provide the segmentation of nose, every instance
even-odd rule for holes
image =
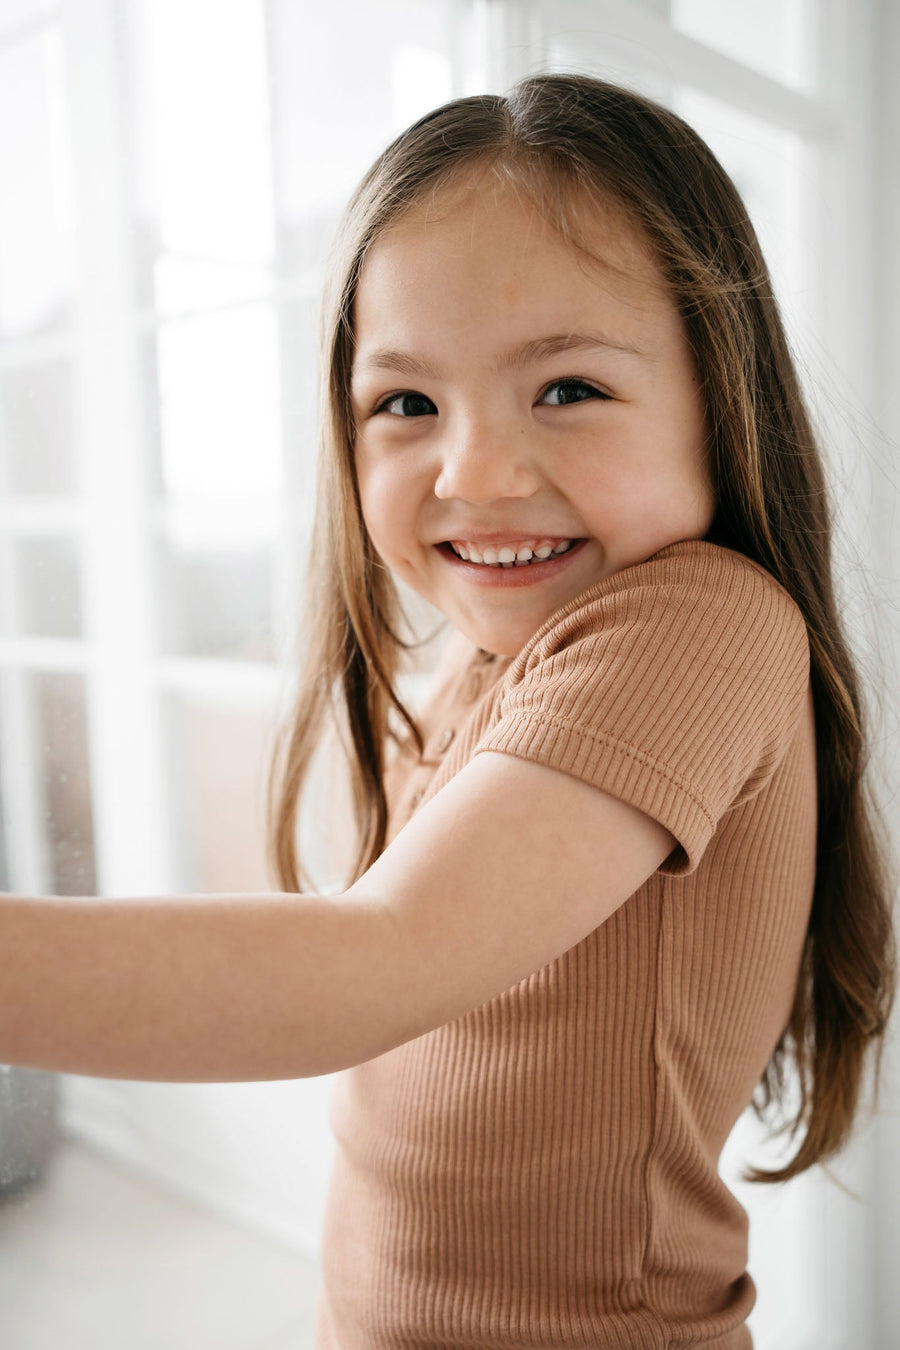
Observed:
[[[532,457],[527,428],[514,423],[482,419],[471,419],[449,428],[441,453],[441,463],[434,487],[435,496],[441,499],[457,499],[478,504],[509,498],[522,498],[534,495],[540,484],[539,473]]]

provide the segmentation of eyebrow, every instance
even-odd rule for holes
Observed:
[[[649,353],[634,345],[615,341],[596,333],[567,333],[532,339],[504,353],[497,363],[498,370],[510,370],[524,367],[534,362],[568,351],[604,349],[622,354],[648,357]],[[392,349],[378,349],[365,356],[359,366],[365,370],[388,370],[411,376],[422,375],[437,378],[437,372],[430,364],[401,351]]]

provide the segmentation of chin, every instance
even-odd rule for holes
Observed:
[[[544,621],[542,618],[541,622],[531,626],[500,627],[495,625],[457,624],[468,638],[482,650],[500,657],[514,657],[528,642]]]

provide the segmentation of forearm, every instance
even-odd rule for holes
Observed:
[[[338,900],[288,895],[135,899],[27,898],[0,894],[0,1062],[102,1077],[171,1081],[243,1081],[310,1076],[336,1070],[382,1052],[384,1019],[361,1005],[378,998],[377,967],[386,960],[396,931],[383,908],[344,897]]]

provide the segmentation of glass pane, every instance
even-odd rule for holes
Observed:
[[[0,39],[11,37],[15,38],[17,31],[41,18],[52,6],[53,0],[0,0]]]
[[[395,0],[364,6],[356,0],[335,0],[329,5],[298,5],[292,0],[274,0],[272,11],[271,72],[273,117],[278,133],[274,147],[279,222],[290,231],[302,221],[309,234],[312,256],[321,261],[322,220],[332,222],[372,158],[409,122],[452,96],[452,70],[448,50],[461,8],[450,0]]]
[[[268,269],[247,265],[221,263],[202,259],[186,258],[165,252],[157,258],[153,268],[155,302],[159,310],[169,314],[179,314],[187,311],[255,298],[271,289],[271,273]]]
[[[8,535],[0,534],[0,635],[7,637],[15,631],[13,619],[16,606],[14,582],[14,571],[12,563],[12,542]],[[2,490],[2,480],[0,480],[0,490]]]
[[[318,336],[315,301],[309,299],[284,303],[279,309],[283,377],[281,382],[284,455],[284,492],[287,499],[291,540],[311,529],[314,510],[318,429],[317,420]]]
[[[162,479],[166,492],[177,497],[258,497],[277,493],[280,483],[281,457],[276,322],[271,308],[257,306],[164,325],[158,336],[158,366]]]
[[[0,217],[0,333],[9,336],[31,335],[56,330],[67,321],[71,302],[73,213],[70,157],[66,133],[61,42],[56,26],[51,26],[0,51],[0,191],[4,204]]]
[[[146,233],[139,285],[142,297],[166,310],[196,303],[228,301],[267,288],[275,238],[265,40],[264,6],[257,0],[234,0],[223,6],[215,0],[159,0],[151,5],[132,0],[126,6],[125,46],[136,93],[133,129],[133,188],[141,219],[153,222],[155,229]]]
[[[809,89],[815,82],[815,0],[753,0],[752,5],[743,0],[671,0],[671,21],[675,27],[737,60],[787,85]]]
[[[10,368],[0,372],[0,457],[5,463],[5,481],[10,492],[25,495],[69,495],[75,491],[76,479],[73,449],[74,433],[74,398],[70,364],[64,360],[40,365]]]
[[[15,544],[14,550],[18,595],[18,625],[21,632],[34,636],[78,638],[82,633],[82,619],[78,545],[72,538],[22,539]]]
[[[173,831],[179,845],[180,872],[176,883],[185,890],[214,893],[266,891],[272,889],[265,862],[263,789],[271,731],[271,715],[268,709],[235,705],[234,700],[207,695],[176,694],[168,699],[167,715]]]
[[[40,758],[47,827],[47,886],[53,894],[94,894],[96,890],[93,826],[87,741],[84,681],[78,674],[40,673],[31,677],[34,702],[36,744],[35,752]]]
[[[7,845],[6,824],[6,813],[3,796],[3,777],[0,773],[0,891],[8,891],[12,889]],[[4,730],[2,719],[0,717],[0,764],[5,752],[3,736]]]
[[[809,194],[812,172],[808,152],[799,136],[780,129],[692,89],[681,88],[675,93],[674,108],[699,132],[727,170],[741,194],[758,235],[772,278],[776,294],[790,322],[803,324],[813,307],[813,283],[808,236],[804,226],[804,199]]]
[[[272,599],[272,557],[266,548],[211,550],[171,541],[165,548],[163,577],[162,612],[163,651],[170,655],[213,657],[259,661],[274,660],[271,617]]]

